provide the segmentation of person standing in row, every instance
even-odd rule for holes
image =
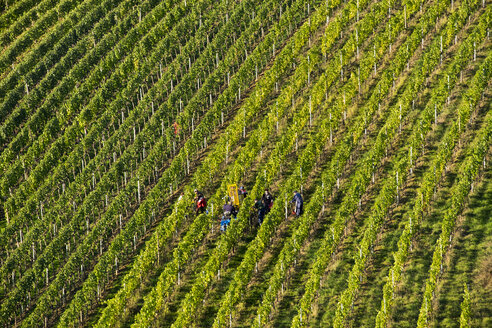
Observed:
[[[274,198],[273,197],[269,191],[269,189],[265,189],[264,193],[262,196],[261,200],[263,203],[265,207],[265,214],[268,214],[273,205]]]
[[[300,217],[302,215],[303,211],[303,199],[301,195],[301,194],[296,191],[294,191],[293,196],[294,194],[292,201],[291,199],[290,203],[295,203],[295,211],[296,217]]]
[[[262,200],[258,199],[256,199],[255,202],[254,207],[257,211],[258,224],[260,225],[264,222],[263,221],[265,214],[266,208]]]

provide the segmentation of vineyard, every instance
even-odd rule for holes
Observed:
[[[426,327],[492,327],[492,40],[492,4],[485,0],[99,0],[7,0],[0,2],[0,327]],[[236,212],[225,224],[223,205],[237,201]],[[239,202],[231,191],[231,185],[247,189]],[[273,195],[271,207],[261,205],[265,189]],[[197,207],[197,190],[207,199],[203,210]],[[303,197],[302,212],[292,197]]]

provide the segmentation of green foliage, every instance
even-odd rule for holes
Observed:
[[[229,281],[215,297],[210,324],[221,328],[245,314],[240,310],[259,262],[266,258],[278,226],[286,227],[288,237],[282,239],[269,265],[258,306],[247,310],[248,324],[257,327],[270,323],[276,300],[302,250],[341,177],[340,202],[322,235],[289,320],[294,327],[308,326],[321,289],[320,282],[350,223],[377,169],[390,167],[374,196],[353,254],[343,292],[333,302],[334,326],[347,327],[375,245],[400,188],[406,183],[426,144],[428,135],[458,82],[460,72],[469,67],[478,68],[461,93],[455,120],[449,123],[411,202],[382,292],[381,306],[374,323],[385,328],[391,319],[395,291],[414,239],[457,143],[468,129],[472,112],[484,95],[492,70],[492,55],[475,57],[488,39],[491,9],[478,0],[428,2],[419,0],[389,1],[289,0],[275,1],[149,0],[57,1],[5,0],[0,7],[0,202],[6,221],[0,233],[0,323],[6,326],[80,325],[115,326],[123,318],[137,327],[149,327],[176,305],[172,327],[193,327],[212,287],[221,280],[220,269],[243,239],[253,203],[268,186],[280,190],[271,210],[238,257],[238,266],[227,272]],[[418,327],[428,326],[438,280],[456,222],[490,146],[492,120],[489,112],[473,142],[468,145],[433,250],[418,319]],[[251,180],[248,196],[226,232],[209,244],[228,184]],[[287,221],[289,195],[318,179],[300,217]],[[402,122],[418,117],[404,146],[388,157],[387,152],[399,138]],[[207,192],[208,212],[195,217],[192,206],[195,187]],[[465,285],[459,325],[470,325],[470,294]],[[179,275],[192,269],[196,278],[181,290],[175,288]],[[425,105],[417,112],[413,105],[416,95],[425,95]],[[206,244],[206,261],[195,259],[197,248]],[[427,92],[428,77],[438,71],[436,84]],[[472,30],[458,41],[456,36],[464,29]],[[180,201],[172,202],[177,191],[184,191]],[[132,299],[139,298],[136,312]]]

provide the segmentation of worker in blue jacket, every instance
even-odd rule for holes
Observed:
[[[298,217],[302,215],[303,211],[303,199],[301,195],[301,194],[296,191],[294,191],[293,196],[294,194],[292,201],[291,199],[290,203],[295,203],[295,211],[296,217]]]

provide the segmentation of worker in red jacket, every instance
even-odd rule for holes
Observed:
[[[201,192],[196,189],[194,190],[195,194],[195,198],[194,198],[196,205],[196,210],[195,210],[197,215],[205,212],[207,203],[205,198]]]

